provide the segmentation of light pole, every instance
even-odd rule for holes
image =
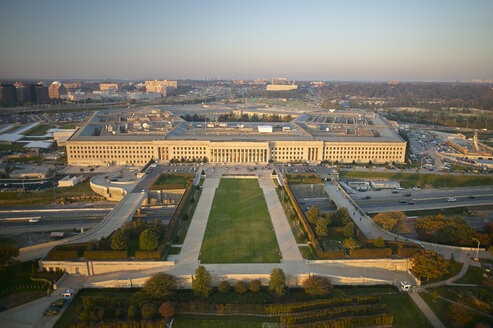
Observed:
[[[476,241],[477,241],[478,244],[476,253],[476,257],[474,259],[475,261],[479,261],[479,260],[478,256],[479,252],[480,241],[477,239],[473,237],[472,239]]]

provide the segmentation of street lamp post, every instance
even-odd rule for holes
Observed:
[[[476,257],[474,259],[475,261],[479,261],[478,255],[479,253],[480,241],[477,239],[473,237],[472,239],[476,241],[477,241],[478,244],[476,253]]]

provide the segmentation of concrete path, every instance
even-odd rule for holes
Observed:
[[[427,304],[421,297],[419,293],[413,292],[414,293],[410,293],[410,297],[422,312],[428,319],[434,328],[446,328],[443,324]]]
[[[259,179],[259,184],[263,191],[276,236],[281,253],[283,263],[290,261],[303,261],[302,257],[286,216],[275,189],[275,185],[271,177],[263,177]]]
[[[198,259],[200,252],[201,246],[204,236],[210,211],[216,190],[219,184],[220,178],[207,178],[202,186],[203,190],[195,211],[186,236],[182,248],[178,257],[177,263],[180,267],[180,271],[186,264],[190,264],[194,271],[198,265]]]

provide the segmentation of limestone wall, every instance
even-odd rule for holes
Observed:
[[[311,264],[320,264],[335,265],[355,267],[366,268],[378,268],[393,271],[402,271],[407,272],[411,266],[408,259],[386,259],[357,259],[321,260],[317,260],[307,261]]]
[[[113,272],[143,270],[157,268],[162,268],[164,271],[175,265],[173,261],[94,261],[91,260],[87,261],[40,261],[40,269],[51,270],[49,269],[55,270],[58,268],[70,274],[77,274],[89,276]]]

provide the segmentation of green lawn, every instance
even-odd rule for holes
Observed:
[[[257,180],[249,179],[223,179],[216,190],[208,221],[199,259],[203,263],[268,263],[280,261],[280,252],[264,197]]]
[[[483,278],[483,270],[480,268],[470,266],[464,276],[455,282],[456,283],[475,284],[479,284],[482,282]]]
[[[340,171],[340,178],[384,178],[400,182],[402,187],[407,188],[413,187],[415,186],[425,188],[461,187],[468,186],[474,186],[493,185],[493,176],[469,176],[461,175],[439,174],[400,173],[398,172],[373,172],[351,171]]]
[[[57,127],[55,125],[47,124],[40,124],[42,125],[37,125],[37,126],[27,131],[24,135],[27,136],[41,136],[46,134],[49,129]]]
[[[382,295],[382,300],[381,302],[387,305],[388,313],[394,316],[394,320],[393,327],[433,327],[428,320],[423,314],[412,300],[408,294],[402,293],[396,293],[391,295]]]
[[[193,178],[194,178],[193,174],[161,174],[156,180],[151,187],[151,189],[178,189],[182,188],[184,189],[193,182]]]
[[[243,328],[262,328],[263,326],[262,322],[278,322],[278,318],[265,317],[243,316],[222,316],[200,315],[176,315],[173,327],[176,328],[187,328],[191,327],[198,328],[228,328],[232,327]],[[273,325],[273,327],[278,327],[278,325]]]

